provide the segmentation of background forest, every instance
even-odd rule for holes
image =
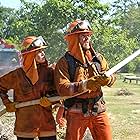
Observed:
[[[140,2],[137,0],[116,0],[112,3],[104,4],[97,0],[41,0],[40,3],[32,2],[28,2],[25,0],[20,0],[21,4],[20,8],[16,9],[12,8],[7,8],[0,5],[0,37],[5,39],[9,42],[16,45],[17,49],[20,49],[20,43],[24,37],[30,35],[43,36],[48,43],[48,48],[46,49],[47,55],[47,59],[52,63],[57,61],[64,53],[67,49],[66,47],[66,43],[63,38],[68,24],[76,19],[87,19],[91,24],[94,33],[92,37],[92,42],[95,49],[105,55],[107,60],[110,62],[110,68],[116,64],[138,49],[140,48]],[[138,73],[140,70],[140,57],[138,57],[125,66],[121,71],[124,72],[133,72]]]

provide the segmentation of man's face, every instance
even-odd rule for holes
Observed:
[[[79,41],[81,45],[83,48],[83,49],[88,50],[90,47],[89,42],[90,44],[91,36],[91,35],[87,33],[82,33],[80,34],[79,35]]]
[[[45,56],[45,52],[43,50],[40,50],[36,51],[36,54],[35,59],[37,63],[44,63],[46,59]]]

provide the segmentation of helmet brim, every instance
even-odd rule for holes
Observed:
[[[72,33],[67,34],[63,37],[66,38],[68,36],[75,34],[85,33],[89,33],[90,36],[91,34],[92,36],[93,32],[88,30],[84,30],[82,31],[76,31]]]
[[[29,50],[25,50],[22,52],[21,50],[21,54],[25,54],[33,52],[41,49],[44,49],[48,46],[42,46]]]

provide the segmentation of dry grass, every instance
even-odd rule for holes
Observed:
[[[121,79],[117,81],[113,88],[104,88],[105,98],[108,108],[108,113],[110,118],[111,126],[112,124],[113,136],[113,140],[139,140],[140,138],[140,98],[140,83],[139,85],[133,84],[123,83]],[[117,94],[122,88],[128,90],[126,91],[133,94],[126,95],[122,94],[122,96],[118,96]]]

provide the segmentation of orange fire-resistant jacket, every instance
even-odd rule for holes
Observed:
[[[88,79],[89,78],[93,76],[97,75],[96,69],[94,64],[90,65],[88,65],[88,68],[84,68],[80,65],[76,67],[75,75],[74,80],[73,82],[70,82],[70,77],[69,72],[68,68],[69,69],[67,61],[65,57],[62,57],[58,62],[56,66],[55,73],[55,78],[56,86],[58,93],[61,96],[71,96],[81,92],[81,87],[80,89],[79,81]],[[101,94],[101,87],[99,87],[96,91],[92,91],[90,90],[85,93],[87,94],[83,94],[79,96],[77,97],[79,98],[92,98],[96,97],[96,96]],[[108,66],[107,62],[103,56],[99,54],[101,59],[101,71],[99,72],[103,72],[109,69]],[[114,83],[115,79],[113,74],[111,77],[111,80],[108,86],[110,86]]]
[[[7,74],[0,78],[0,95],[2,99],[2,100],[5,105],[10,102],[8,98],[7,92],[10,88],[14,90],[14,95],[13,93],[14,98],[14,102],[23,102],[32,100],[39,99],[46,94],[49,94],[49,91],[53,90],[54,88],[53,80],[51,75],[53,74],[53,69],[51,68],[46,67],[46,65],[40,65],[38,69],[39,76],[39,80],[33,85],[27,76],[22,68],[19,68]],[[41,137],[54,136],[56,135],[56,130],[54,118],[53,119],[51,107],[46,107],[46,108],[39,105],[33,105],[26,107],[20,108],[19,107],[15,113],[16,117],[15,127],[14,132],[16,136],[23,137],[32,138],[37,136]]]
[[[112,140],[111,131],[108,118],[106,114],[107,113],[103,111],[104,105],[104,104],[101,105],[102,111],[97,112],[100,114],[92,115],[91,112],[89,114],[91,115],[83,114],[81,104],[76,104],[76,103],[67,109],[66,118],[67,121],[66,140],[83,140],[84,134],[86,130],[87,126],[89,128],[92,135],[93,139],[98,140]],[[60,96],[71,96],[81,92],[82,90],[83,94],[76,97],[78,98],[82,98],[86,100],[88,98],[95,98],[100,95],[103,96],[102,94],[101,87],[98,87],[96,91],[86,90],[85,92],[85,89],[81,89],[81,80],[85,80],[97,74],[97,71],[94,63],[86,68],[85,68],[80,65],[76,66],[74,81],[70,82],[69,68],[68,65],[67,61],[65,57],[62,57],[58,62],[56,66],[55,73],[55,77],[56,87],[58,92]],[[101,59],[100,60],[101,64],[100,68],[101,72],[108,70],[108,65],[105,59],[102,55],[99,54]],[[110,86],[114,83],[115,79],[113,74],[111,77],[110,83],[107,85]],[[62,114],[57,114],[57,116],[61,115]]]

